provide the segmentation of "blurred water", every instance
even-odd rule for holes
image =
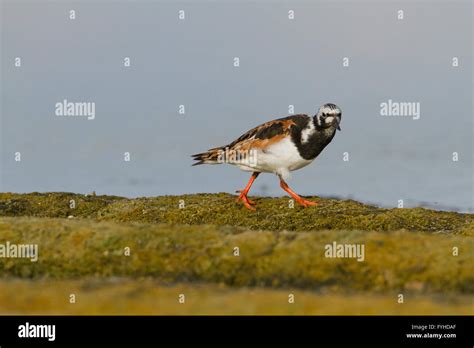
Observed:
[[[1,24],[2,36],[1,155],[0,190],[13,192],[56,191],[122,195],[131,197],[204,192],[233,192],[246,184],[249,174],[224,165],[191,167],[191,154],[228,143],[250,128],[270,119],[288,115],[288,105],[295,105],[295,113],[315,113],[321,104],[332,101],[343,109],[342,130],[312,165],[294,173],[290,185],[300,194],[344,197],[391,207],[402,198],[406,207],[421,205],[473,213],[472,2],[413,2],[279,1],[172,2],[162,1],[93,1],[85,2],[3,1]],[[96,119],[55,117],[55,104],[63,100],[96,102]],[[380,116],[380,102],[395,101],[420,102],[421,119]],[[253,193],[266,195],[283,195],[275,176],[263,175],[256,181]],[[77,18],[72,21],[68,19],[69,9],[75,9]],[[123,67],[123,57],[131,57],[131,67]],[[180,8],[186,11],[185,21],[177,19]],[[22,57],[21,69],[13,65],[15,57]],[[131,152],[131,162],[123,161],[123,152]],[[350,67],[342,67],[343,57],[350,57]],[[240,57],[240,68],[233,67],[233,57]],[[404,10],[404,20],[397,20],[397,10]],[[452,57],[459,57],[459,67],[452,67]],[[289,9],[295,10],[295,20],[288,20]],[[21,163],[14,160],[14,152],[21,152]],[[185,105],[186,114],[178,114],[180,104]],[[460,154],[457,163],[452,160],[453,152]],[[349,152],[349,161],[343,161],[343,152]]]

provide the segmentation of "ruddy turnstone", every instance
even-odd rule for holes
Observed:
[[[334,104],[329,103],[320,107],[317,114],[311,117],[305,114],[294,115],[269,121],[250,130],[228,145],[214,148],[202,153],[191,156],[198,162],[192,165],[230,163],[245,171],[254,172],[244,190],[239,190],[237,201],[242,201],[247,209],[254,210],[254,203],[247,196],[251,186],[260,173],[275,173],[280,179],[280,186],[284,190],[300,204],[305,207],[317,204],[302,198],[288,187],[285,181],[289,176],[290,172],[306,166],[312,162],[331,141],[335,135],[336,130],[340,130],[341,109]]]

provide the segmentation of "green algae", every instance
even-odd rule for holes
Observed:
[[[0,221],[0,242],[39,244],[39,258],[36,263],[26,259],[0,259],[0,276],[38,279],[42,278],[65,279],[87,277],[148,277],[168,282],[198,282],[224,284],[233,287],[268,287],[277,288],[292,287],[317,291],[346,291],[383,293],[389,291],[472,294],[474,290],[474,270],[472,266],[472,255],[474,248],[474,237],[462,234],[426,233],[416,233],[406,230],[398,230],[386,232],[351,230],[285,231],[252,230],[236,226],[160,224],[103,221],[99,222],[91,219],[66,219],[3,217]],[[325,245],[333,243],[357,243],[365,245],[365,258],[362,263],[353,258],[325,258]],[[239,247],[239,256],[234,255],[235,247]],[[458,254],[453,256],[453,248],[458,248]],[[126,248],[130,248],[130,256],[125,255]]]
[[[289,198],[256,197],[257,212],[249,211],[235,202],[235,196],[223,193],[152,197],[131,199],[114,196],[85,195],[70,193],[0,193],[0,242],[39,244],[40,258],[34,263],[24,259],[0,259],[0,276],[27,279],[69,279],[123,277],[132,279],[147,277],[165,282],[195,284],[200,282],[222,284],[232,287],[298,288],[320,292],[336,292],[379,293],[396,292],[473,294],[474,290],[474,273],[472,265],[474,246],[474,215],[431,210],[422,208],[384,209],[350,200],[325,199],[317,197],[307,198],[319,202],[317,207],[303,208],[296,205],[292,209]],[[324,258],[324,247],[334,241],[338,243],[361,244],[365,246],[365,260]],[[240,256],[234,256],[234,247],[239,247]],[[130,256],[125,256],[124,249],[130,247]],[[453,255],[453,247],[458,250],[457,257]]]
[[[199,225],[206,224],[240,226],[252,230],[289,231],[337,230],[388,231],[401,229],[423,232],[474,234],[474,215],[431,210],[422,208],[384,209],[350,200],[325,199],[316,197],[308,198],[319,203],[317,207],[303,208],[296,204],[292,209],[288,197],[278,198],[259,197],[254,199],[257,204],[257,212],[246,210],[242,205],[235,202],[236,197],[225,193],[215,194],[199,194],[176,196],[166,196],[130,199],[114,196],[101,196],[66,193],[32,193],[26,194],[0,193],[0,216],[26,216],[60,218],[72,217],[121,222],[139,222]],[[71,200],[74,200],[75,207],[71,209]]]

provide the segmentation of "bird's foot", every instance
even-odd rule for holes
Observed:
[[[298,199],[297,198],[297,202],[304,207],[315,206],[318,204],[318,203],[311,201],[306,200],[302,198]]]
[[[248,202],[249,204],[253,205],[257,204],[256,203],[248,198],[246,193],[244,194],[242,190],[238,190],[235,192],[240,193],[241,193],[237,200],[238,202],[241,198],[242,199]]]
[[[252,206],[256,204],[256,203],[248,198],[245,192],[239,190],[240,194],[236,201],[236,202],[240,202],[238,201],[242,200],[246,208],[250,210],[257,210]]]

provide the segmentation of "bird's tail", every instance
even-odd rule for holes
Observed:
[[[214,148],[202,153],[192,155],[193,159],[194,160],[199,162],[194,163],[193,166],[204,164],[218,164],[222,163],[220,160],[222,152],[225,149],[222,147],[217,147],[219,148]]]

